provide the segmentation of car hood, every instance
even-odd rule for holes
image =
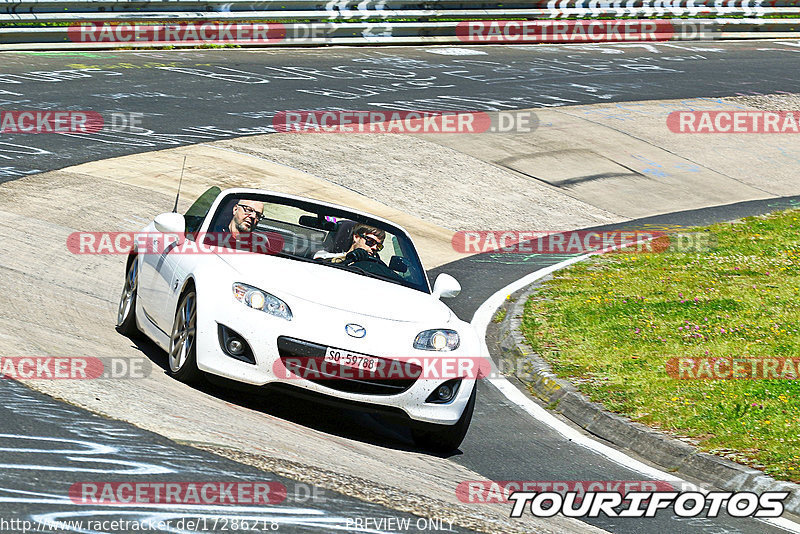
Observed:
[[[281,297],[288,295],[320,305],[368,316],[397,321],[435,323],[443,325],[452,318],[452,313],[448,307],[429,294],[397,284],[380,280],[334,267],[273,256],[250,254],[228,254],[218,256],[239,273],[241,282],[252,285]]]

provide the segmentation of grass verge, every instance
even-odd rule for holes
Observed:
[[[759,468],[778,479],[800,482],[800,372],[797,368],[800,344],[800,209],[695,229],[699,233],[710,232],[712,249],[702,253],[657,253],[631,252],[603,254],[559,272],[526,302],[522,325],[523,333],[534,350],[551,363],[558,376],[571,379],[584,394],[613,411],[681,437],[687,437],[701,449]],[[761,358],[771,359],[796,357],[792,367],[785,362],[774,375],[783,379],[711,379],[700,373],[698,363],[720,359]],[[687,370],[677,379],[667,371],[670,360],[694,361],[696,374]]]

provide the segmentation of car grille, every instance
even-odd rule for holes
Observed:
[[[303,378],[331,389],[344,392],[371,395],[392,395],[401,393],[407,390],[416,382],[416,378],[372,378],[365,372],[361,377],[345,378],[336,373],[340,366],[329,362],[325,366],[334,373],[330,374],[318,373],[319,378],[310,377],[306,374]],[[279,355],[285,365],[288,359],[300,359],[299,361],[315,360],[316,365],[309,374],[314,374],[320,369],[327,350],[326,346],[315,343],[287,337],[281,335],[277,340]],[[301,365],[299,369],[308,369],[311,367]],[[297,360],[293,360],[292,364],[297,368]],[[379,358],[388,364],[391,360]],[[333,376],[337,378],[327,378]]]

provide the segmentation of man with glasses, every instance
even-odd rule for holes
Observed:
[[[259,221],[263,216],[263,202],[243,199],[233,206],[233,217],[226,230],[231,233],[234,238],[238,239],[240,233],[248,233],[253,231]]]
[[[263,216],[264,203],[256,200],[240,199],[232,206],[232,217],[226,225],[226,217],[220,216],[204,237],[204,242],[211,245],[247,250],[251,246],[257,245],[251,242],[251,234],[255,229],[258,222]]]

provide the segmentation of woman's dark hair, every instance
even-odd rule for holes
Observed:
[[[362,224],[357,224],[353,230],[353,236],[357,235],[365,238],[367,234],[372,234],[382,242],[385,238],[386,234],[384,230],[373,227],[368,225]]]

